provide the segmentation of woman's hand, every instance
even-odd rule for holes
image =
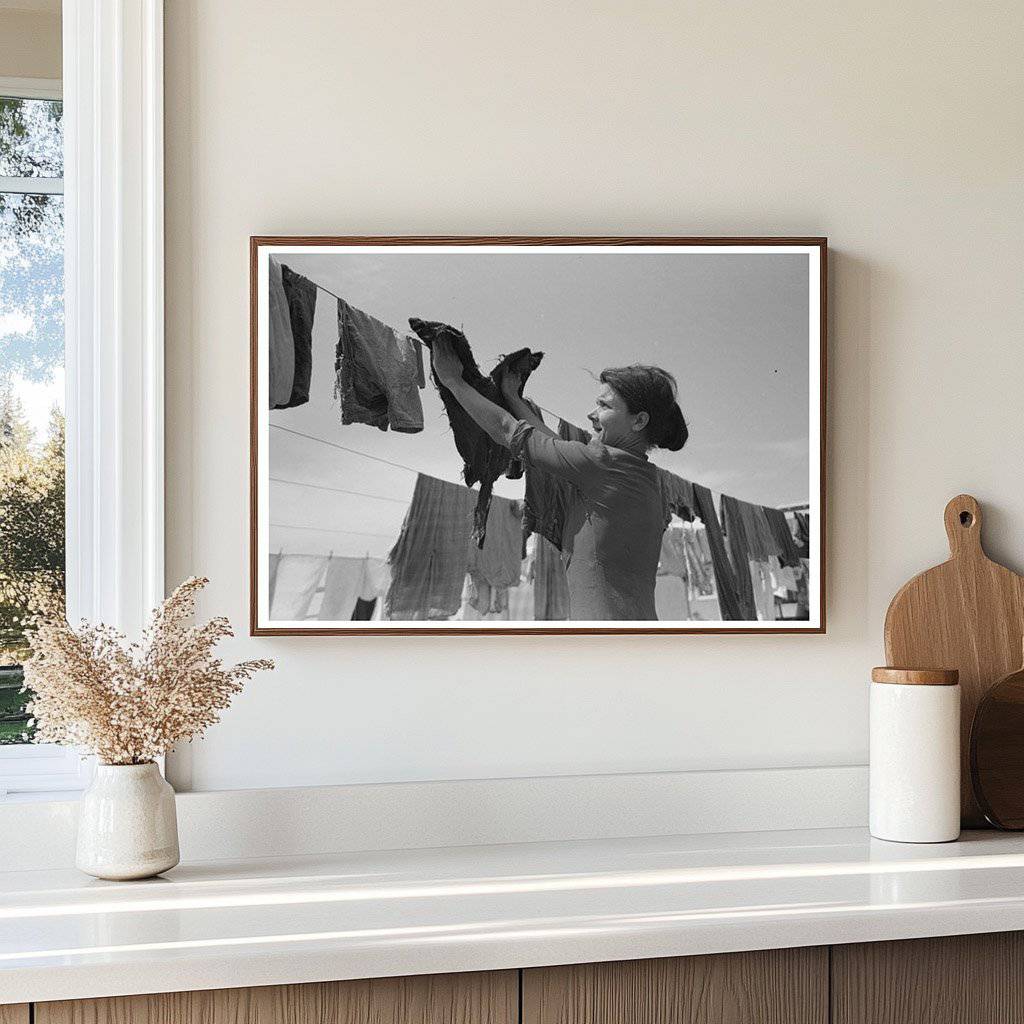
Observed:
[[[510,370],[503,374],[501,381],[501,391],[506,400],[510,402],[515,399],[519,399],[521,390],[524,384],[524,375],[521,373]]]
[[[462,380],[463,367],[451,341],[447,337],[439,336],[433,340],[431,351],[432,366],[436,375],[440,382],[450,389]]]

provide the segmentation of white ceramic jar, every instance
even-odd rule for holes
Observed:
[[[874,668],[870,696],[870,833],[878,839],[911,843],[929,843],[956,840],[960,831],[960,687],[956,670]]]
[[[94,780],[81,798],[80,805],[76,865],[82,871],[99,878],[121,880],[147,878],[168,870],[180,861],[174,790],[162,776],[155,762],[137,765],[96,765]]]

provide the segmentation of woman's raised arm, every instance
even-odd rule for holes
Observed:
[[[541,417],[534,409],[521,395],[522,379],[519,374],[507,373],[501,381],[503,396],[513,415],[519,420],[523,420],[545,435],[553,437],[559,437],[557,433],[546,425]]]
[[[432,364],[437,377],[452,394],[476,423],[496,442],[508,448],[519,420],[500,406],[486,398],[463,380],[461,362],[447,338],[439,337],[433,341],[431,352]]]

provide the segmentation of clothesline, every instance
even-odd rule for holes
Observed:
[[[268,478],[274,482],[346,494],[391,502],[404,505],[409,504],[405,500],[358,491],[323,485],[319,485],[301,481],[290,480],[274,477]]]
[[[392,539],[392,535],[387,535],[374,533],[331,528],[324,528],[309,526],[302,526],[294,524],[285,524],[272,522],[270,525],[276,528],[283,529],[291,529],[324,533],[346,534],[386,539]]]
[[[334,442],[298,431],[275,423],[269,423],[271,427],[283,431],[359,456],[375,461],[418,475],[420,471],[398,463],[354,449],[349,448]]]

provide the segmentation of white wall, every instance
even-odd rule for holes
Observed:
[[[989,552],[1024,569],[1024,419],[1020,412],[1024,332],[1022,167],[1024,163],[1024,9],[1019,4],[835,3],[414,3],[167,0],[168,583],[198,571],[213,579],[202,612],[226,612],[244,635],[247,619],[248,235],[253,234],[440,233],[827,234],[832,242],[828,636],[821,637],[504,638],[239,638],[230,655],[274,657],[279,670],[256,681],[192,753],[192,783],[197,789],[562,773],[861,763],[866,759],[866,685],[871,665],[881,662],[881,624],[890,595],[912,573],[946,557],[942,510],[947,498],[965,489],[985,503]]]

